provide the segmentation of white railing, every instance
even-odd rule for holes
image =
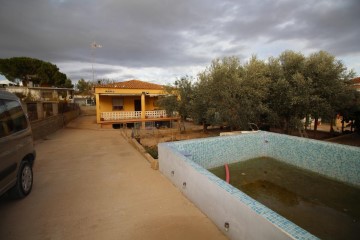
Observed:
[[[128,119],[140,119],[141,117],[141,111],[121,111],[117,112],[102,112],[101,114],[101,118],[105,121],[119,120]]]
[[[141,117],[141,111],[119,111],[115,112],[101,112],[101,116],[100,116],[103,121],[126,120],[124,119],[140,119]],[[166,111],[164,110],[157,110],[153,111],[145,111],[145,114],[146,118],[152,118],[150,119],[166,117]]]
[[[148,118],[159,118],[166,117],[166,111],[164,110],[156,110],[154,111],[146,111],[145,115],[147,119]]]

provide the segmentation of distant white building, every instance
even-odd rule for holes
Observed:
[[[0,80],[0,87],[5,88],[3,87],[12,86],[17,86],[18,84],[13,82],[6,79],[2,80]]]
[[[94,96],[88,95],[74,95],[73,102],[79,104],[79,106],[95,106],[95,103]]]
[[[66,88],[46,87],[29,87],[9,86],[5,86],[5,89],[10,92],[22,94],[25,97],[29,98],[29,100],[34,101],[65,101],[72,102],[73,100],[74,93],[74,89],[70,88]]]

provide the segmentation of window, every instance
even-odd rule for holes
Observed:
[[[27,103],[27,109],[28,117],[30,121],[34,121],[38,119],[37,107],[37,103]]]
[[[93,105],[93,100],[91,99],[86,99],[86,105]]]
[[[0,100],[0,137],[3,137],[22,130],[26,129],[28,126],[27,121],[21,106],[17,101],[9,100]]]
[[[114,98],[112,99],[113,107],[113,111],[123,110],[123,98]]]
[[[45,117],[53,116],[53,108],[52,103],[43,103],[44,118]]]

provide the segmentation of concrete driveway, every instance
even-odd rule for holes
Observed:
[[[107,129],[101,129],[94,123],[95,117],[84,116],[73,121],[65,128],[36,143],[38,157],[34,169],[34,185],[32,193],[25,199],[18,201],[8,200],[6,196],[0,199],[0,239],[227,239],[216,226],[190,202],[158,171],[151,169],[149,164],[121,135],[119,130]]]

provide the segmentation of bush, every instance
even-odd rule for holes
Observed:
[[[152,146],[148,147],[150,146],[145,146],[145,149],[147,152],[148,153],[155,159],[158,159],[158,151],[157,146]]]

